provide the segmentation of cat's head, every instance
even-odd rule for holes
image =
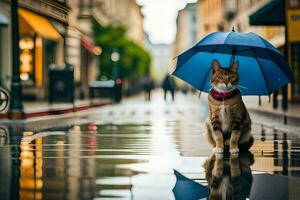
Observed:
[[[213,60],[212,63],[212,74],[211,81],[213,89],[219,92],[228,92],[232,91],[237,88],[238,79],[238,75],[237,70],[238,70],[239,62],[238,61],[233,64],[232,65],[231,67],[227,68],[223,68],[217,60]]]

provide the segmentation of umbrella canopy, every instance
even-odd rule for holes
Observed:
[[[277,49],[264,39],[254,33],[240,33],[232,31],[233,32],[215,32],[205,37],[190,49],[179,55],[178,58],[176,68],[173,75],[185,81],[201,91],[209,92],[211,88],[211,84],[210,80],[211,76],[211,64],[214,59],[217,59],[223,68],[229,68],[235,61],[239,61],[239,69],[238,67],[239,80],[238,84],[242,95],[269,95],[283,86],[294,81],[293,76],[285,59],[281,53]]]
[[[176,200],[196,200],[208,197],[208,189],[207,187],[197,183],[190,179],[184,176],[180,173],[178,171],[174,170],[174,173],[176,177],[176,183],[173,189],[173,192]]]

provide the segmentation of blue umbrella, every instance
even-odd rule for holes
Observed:
[[[208,189],[207,187],[195,182],[192,180],[184,176],[180,173],[178,171],[174,170],[174,173],[176,177],[176,183],[173,189],[174,190],[172,190],[176,200],[196,200],[209,197],[208,196]]]
[[[210,77],[211,79],[211,66],[212,60],[217,59],[220,63],[222,67],[227,68],[231,66],[235,61],[239,61],[239,69],[238,67],[239,80],[238,85],[242,95],[268,95],[279,89],[283,86],[294,81],[293,76],[285,59],[281,53],[277,49],[264,39],[254,33],[240,33],[232,31],[233,32],[217,32],[210,34],[202,39],[193,47],[178,56],[177,65],[173,75],[185,81],[201,91],[209,92],[211,88]]]

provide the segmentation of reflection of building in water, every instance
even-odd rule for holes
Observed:
[[[36,138],[34,142],[32,143],[26,141],[22,141],[20,147],[21,151],[20,158],[21,162],[20,169],[20,177],[19,181],[20,187],[20,199],[43,199],[42,190],[43,186],[43,182],[42,177],[43,173],[42,166],[43,168],[42,149],[42,138]],[[31,136],[34,132],[24,132],[23,135],[24,137]]]
[[[87,127],[87,128],[89,132],[84,136],[86,137],[82,137],[83,143],[81,143],[85,145],[86,153],[83,155],[87,157],[86,158],[82,158],[80,159],[81,163],[81,176],[80,181],[81,179],[81,185],[80,189],[81,193],[80,195],[80,199],[92,199],[94,196],[94,188],[96,176],[96,163],[95,158],[97,143],[97,139],[96,134],[97,126],[91,123]]]
[[[274,158],[271,156],[274,152],[274,142],[269,140],[265,141],[256,140],[251,148],[251,153],[252,151],[255,156],[255,162],[253,166],[252,165],[252,170],[257,171],[255,170],[259,171],[272,172],[276,170],[276,168],[274,162]],[[269,156],[269,157],[266,156],[270,155]]]
[[[212,149],[211,145],[207,141],[204,135],[204,124],[200,121],[204,119],[199,117],[199,122],[200,123],[196,124],[193,122],[183,120],[181,121],[176,121],[175,130],[174,129],[174,134],[176,138],[175,142],[178,144],[178,150],[180,151],[180,155],[183,156],[205,156],[209,155],[212,151]],[[197,145],[191,146],[195,141],[198,141]],[[192,111],[190,112],[194,112],[196,111]],[[199,112],[198,109],[197,112]]]
[[[61,136],[37,137],[34,141],[30,142],[23,140],[20,146],[21,151],[20,156],[20,168],[19,188],[15,188],[15,192],[20,191],[20,199],[69,199],[73,200],[80,199],[92,199],[94,192],[94,187],[96,167],[95,162],[96,135],[93,133],[89,133],[88,137],[82,137],[81,131],[79,126],[76,126],[69,130],[67,137]],[[82,159],[82,154],[80,149],[87,149],[87,158]],[[24,136],[29,136],[33,134],[33,132],[24,132]],[[47,148],[42,149],[44,144]],[[66,149],[66,143],[68,144]]]
[[[3,146],[9,144],[8,141],[8,135],[9,137],[7,130],[4,128],[0,127],[0,195],[1,199],[6,200],[10,199],[9,198],[10,185],[11,173],[11,152],[10,148]]]
[[[252,168],[253,170],[269,172],[279,173],[287,175],[298,175],[300,171],[300,166],[296,158],[299,157],[299,153],[295,150],[299,144],[291,142],[296,139],[292,135],[287,138],[287,133],[280,133],[275,130],[274,131],[272,140],[269,139],[265,140],[256,140],[251,150],[255,156],[255,162]],[[266,137],[265,133],[263,137]]]
[[[67,193],[68,199],[73,200],[80,199],[80,194],[81,180],[80,182],[81,174],[81,164],[80,160],[81,152],[79,148],[80,148],[81,144],[81,134],[80,127],[76,126],[68,132],[68,138],[67,143],[70,144],[69,146],[67,164],[67,186],[68,184]]]
[[[50,142],[50,138],[44,138],[43,142],[45,143],[43,145],[47,146],[47,150],[43,150],[45,151],[43,159],[44,160],[43,165],[43,178],[44,182],[43,187],[43,199],[65,199],[66,195],[65,193],[68,186],[65,181],[66,175],[65,164],[63,156],[64,156],[64,150],[63,141],[59,138],[54,140],[53,142],[55,146],[50,145],[48,146]],[[50,156],[53,158],[45,158],[45,156]],[[53,146],[55,151],[52,151]],[[52,140],[55,138],[51,138]]]

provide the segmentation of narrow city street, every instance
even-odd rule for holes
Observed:
[[[205,99],[194,94],[185,95],[177,93],[174,101],[163,101],[163,94],[159,91],[155,91],[150,102],[144,101],[144,96],[140,95],[126,99],[120,104],[105,106],[88,112],[80,117],[69,120],[70,124],[41,131],[31,130],[25,126],[2,127],[0,138],[0,194],[2,199],[83,199],[203,199],[207,198],[208,190],[214,191],[212,184],[215,175],[212,171],[221,166],[223,175],[222,179],[229,177],[223,189],[236,195],[241,199],[299,199],[300,173],[299,161],[300,134],[292,131],[297,129],[290,128],[291,132],[284,132],[268,124],[264,124],[260,117],[260,124],[255,118],[252,126],[255,142],[250,152],[240,153],[239,158],[230,158],[226,157],[219,159],[212,156],[212,150],[204,136],[204,121],[207,115],[207,105]]]
[[[0,0],[0,200],[196,200],[300,200],[300,0],[94,0]]]

